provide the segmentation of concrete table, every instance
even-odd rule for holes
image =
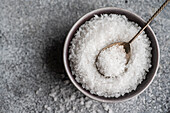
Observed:
[[[170,112],[170,3],[163,11],[160,15],[155,18],[151,25],[158,39],[160,47],[161,57],[159,70],[153,82],[146,91],[137,97],[125,102],[109,104],[95,101],[87,97],[77,90],[70,81],[64,71],[62,60],[62,53],[63,43],[69,30],[76,21],[83,15],[90,11],[103,7],[117,7],[126,9],[139,15],[146,21],[160,6],[165,0],[0,0],[0,113],[108,113],[128,113],[126,112],[135,113],[153,113],[164,112],[162,113]]]

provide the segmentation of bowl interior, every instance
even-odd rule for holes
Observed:
[[[71,71],[68,58],[69,52],[68,53],[70,42],[74,36],[74,35],[81,25],[85,23],[87,21],[91,19],[94,15],[107,14],[115,14],[124,15],[129,19],[127,20],[132,21],[136,23],[140,26],[143,27],[145,24],[145,22],[138,16],[137,15],[126,10],[115,8],[103,8],[91,12],[87,14],[77,21],[75,25],[73,26],[68,35],[65,42],[64,49],[63,58],[64,56],[64,63],[66,71],[69,77],[75,86],[83,93],[93,99],[103,102],[115,102],[129,99],[134,96],[139,94],[147,88],[152,81],[157,71],[159,62],[159,48],[157,40],[152,30],[149,26],[145,29],[145,32],[149,38],[149,39],[151,42],[152,51],[151,52],[152,55],[151,62],[152,67],[150,68],[148,73],[147,73],[146,77],[142,82],[142,83],[137,86],[137,89],[129,93],[127,93],[123,96],[116,98],[113,97],[109,98],[104,97],[93,94],[92,94],[87,90],[81,87],[83,86],[75,80],[75,76],[71,74]]]

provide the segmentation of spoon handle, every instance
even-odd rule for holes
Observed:
[[[128,43],[131,43],[135,38],[136,40],[136,36],[137,38],[145,29],[157,15],[161,12],[168,3],[170,0],[166,0],[162,5],[154,14],[147,22],[145,26],[131,39]]]

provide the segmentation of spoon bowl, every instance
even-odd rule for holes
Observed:
[[[98,62],[98,58],[101,52],[113,46],[123,46],[124,50],[125,50],[126,58],[126,65],[127,65],[130,59],[131,55],[131,53],[130,44],[126,42],[118,42],[110,44],[105,47],[101,49],[96,57],[95,63],[96,67],[96,68],[100,74],[106,78],[111,78],[107,76],[106,76],[102,73],[98,67],[97,62]],[[127,70],[125,67],[125,72]]]

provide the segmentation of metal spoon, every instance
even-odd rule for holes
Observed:
[[[130,44],[140,35],[151,22],[164,8],[168,3],[170,0],[166,0],[162,5],[154,14],[148,21],[144,27],[139,31],[138,32],[129,42],[119,42],[113,43],[109,45],[108,45],[101,49],[96,57],[95,64],[97,69],[100,74],[104,76],[104,75],[101,71],[100,73],[100,69],[98,67],[96,62],[98,61],[98,57],[102,51],[106,50],[106,49],[116,45],[119,46],[123,46],[125,50],[126,56],[126,61],[127,59],[126,65],[127,65],[130,59],[131,55],[131,49]],[[111,77],[107,77],[105,78],[109,78]]]

